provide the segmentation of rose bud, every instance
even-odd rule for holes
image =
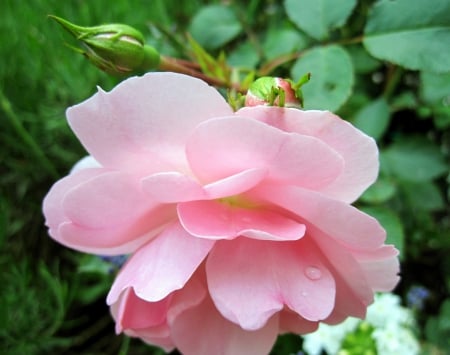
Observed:
[[[310,75],[308,74],[302,77],[298,83],[294,83],[290,80],[276,77],[261,77],[251,84],[247,93],[245,101],[245,106],[256,106],[261,105],[285,107],[301,108],[303,106],[303,102],[300,87],[309,80]]]
[[[54,16],[49,16],[60,24],[77,39],[82,42],[84,49],[75,49],[84,55],[95,65],[102,70],[110,74],[117,75],[122,75],[131,73],[142,72],[159,67],[160,54],[152,47],[144,44],[144,37],[139,31],[127,25],[121,24],[108,24],[91,27],[83,27],[75,25],[61,18]]]

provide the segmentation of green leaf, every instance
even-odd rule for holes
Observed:
[[[352,122],[356,127],[360,129],[367,134],[377,140],[379,140],[384,134],[388,126],[390,121],[390,117],[389,106],[384,98],[379,98],[362,108],[356,115]]]
[[[190,33],[200,45],[207,49],[217,49],[236,37],[241,32],[242,27],[234,13],[229,7],[222,5],[210,5],[202,8],[193,18],[189,28]]]
[[[401,221],[399,217],[395,213],[390,210],[380,206],[374,207],[361,207],[362,211],[376,218],[385,229],[387,234],[386,244],[392,244],[399,250],[400,254],[400,258],[402,258],[404,253],[404,229]]]
[[[356,0],[340,0],[338,6],[335,0],[285,0],[284,4],[287,15],[298,27],[312,37],[318,40],[322,40],[328,38],[331,30],[343,26],[350,15],[357,2]]]
[[[383,203],[389,200],[394,196],[397,191],[396,185],[391,181],[385,178],[381,177],[372,185],[368,188],[360,198],[360,200],[367,203],[378,204]]]
[[[364,32],[365,37],[363,42],[368,51],[375,57],[415,70],[427,70],[435,72],[445,72],[450,70],[450,63],[448,51],[450,40],[450,2],[446,0],[435,0],[431,2],[422,0],[381,0],[374,5],[370,12]]]
[[[409,201],[409,204],[415,208],[415,209],[429,211],[435,211],[443,209],[445,205],[444,199],[438,187],[434,183],[430,182],[412,183],[414,182],[402,182],[401,187]]]
[[[421,74],[421,95],[422,99],[428,103],[433,104],[437,103],[450,105],[450,72],[441,74],[434,73],[427,71],[422,71]]]
[[[370,55],[365,49],[362,45],[359,44],[355,45],[351,45],[346,48],[350,55],[355,69],[355,72],[359,74],[365,74],[370,73],[375,70],[380,66],[381,66],[381,62]]]
[[[381,161],[381,169],[387,173],[393,175],[402,180],[417,182],[430,181],[445,174],[448,170],[444,157],[437,146],[427,140],[418,138],[408,138],[408,140],[403,140],[395,143],[381,153],[380,157]]]
[[[287,54],[304,49],[308,45],[308,41],[307,36],[297,30],[286,28],[271,28],[267,33],[267,35],[263,43],[263,47],[264,55],[267,60],[273,59],[279,56]]]
[[[291,70],[291,75],[294,81],[296,81],[307,72],[311,72],[311,79],[309,83],[302,88],[305,100],[305,109],[323,109],[333,111],[337,110],[349,97],[351,93],[354,80],[353,68],[351,59],[347,52],[339,46],[331,46],[314,48],[296,61]]]
[[[240,68],[246,68],[251,69],[255,68],[259,61],[259,57],[257,52],[254,47],[250,42],[244,42],[237,46],[233,51],[228,54],[227,63],[232,66]]]

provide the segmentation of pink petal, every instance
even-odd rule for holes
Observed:
[[[181,203],[177,205],[179,219],[184,228],[191,234],[200,238],[215,239],[233,239],[239,236],[244,235],[251,238],[267,240],[296,240],[304,236],[305,226],[293,220],[278,213],[270,211],[264,208],[252,207],[248,208],[230,205],[230,203],[211,200]]]
[[[196,176],[204,182],[211,182],[253,168],[261,168],[269,170],[267,179],[306,187],[316,189],[328,184],[340,174],[343,167],[343,162],[341,157],[321,141],[312,137],[288,134],[270,126],[257,121],[239,117],[227,117],[209,120],[199,125],[190,138],[187,144],[187,156],[192,169]]]
[[[170,225],[157,237],[134,253],[118,275],[107,297],[107,303],[110,304],[114,303],[122,292],[129,287],[133,287],[135,292],[138,297],[151,302],[159,301],[175,290],[182,288],[206,256],[214,244],[214,242],[206,239],[194,238],[185,231],[178,223]]]
[[[117,301],[111,305],[111,312],[116,322],[116,332],[123,332],[129,336],[138,337],[150,344],[159,346],[163,348],[168,352],[175,348],[172,338],[171,330],[168,321],[188,309],[196,306],[202,302],[206,295],[206,290],[197,277],[193,276],[183,289],[172,293],[162,300],[155,302],[149,302],[138,298],[131,287],[124,290]]]
[[[375,249],[382,245],[386,237],[386,233],[377,220],[352,206],[338,200],[334,200],[316,192],[295,187],[288,186],[265,185],[255,189],[252,193],[254,197],[259,198],[279,206],[301,217],[302,222],[306,225],[308,230],[310,225],[314,226],[330,237],[338,241],[349,248],[360,250],[370,250]]]
[[[205,185],[204,188],[208,195],[209,199],[214,199],[236,195],[240,194],[250,189],[258,184],[266,177],[267,173],[267,169],[256,168],[258,169],[249,169],[236,174],[214,182],[210,184]]]
[[[367,306],[373,302],[373,290],[366,277],[361,266],[352,254],[352,250],[346,248],[331,236],[327,235],[314,226],[307,226],[307,236],[313,239],[327,260],[330,270],[334,276],[336,284],[336,301],[334,309],[332,313],[326,320],[327,323],[334,324],[340,323],[349,316],[364,318]]]
[[[271,318],[264,327],[256,331],[246,331],[222,317],[217,311],[210,299],[206,298],[198,307],[188,309],[177,317],[172,324],[172,332],[174,341],[180,352],[186,355],[209,355],[213,354],[228,355],[238,355],[236,354],[255,355],[268,354],[275,342],[278,332],[278,324],[276,316]]]
[[[70,172],[71,174],[80,170],[86,169],[97,168],[101,168],[102,166],[91,156],[85,156],[85,157],[79,160],[72,168]]]
[[[140,188],[139,180],[129,175],[120,172],[108,171],[103,170],[104,172],[80,184],[75,185],[62,196],[61,207],[65,217],[64,223],[60,223],[58,227],[59,240],[63,243],[83,251],[106,254],[116,253],[129,253],[147,241],[165,224],[174,217],[174,210],[173,206],[158,205],[148,199]]]
[[[183,174],[176,172],[165,172],[161,173],[157,173],[142,179],[142,185],[143,189],[147,194],[147,198],[162,203],[175,203],[206,198],[207,195],[202,186],[197,182],[191,178]]]
[[[362,269],[365,274],[368,281],[374,291],[392,291],[398,283],[400,279],[398,275],[400,269],[398,257],[398,250],[389,245],[388,246],[384,246],[370,253],[355,253],[354,255],[360,264]]]
[[[317,330],[319,322],[314,322],[307,320],[296,313],[288,309],[283,309],[279,314],[279,321],[280,333],[288,333],[303,334],[310,333]]]
[[[58,227],[63,223],[69,221],[64,212],[62,206],[62,202],[65,196],[71,189],[92,179],[104,173],[104,169],[84,169],[67,176],[55,183],[45,197],[43,201],[43,212],[46,219],[46,224],[49,228],[49,232],[50,236],[60,242],[61,242],[58,232]]]
[[[229,115],[233,112],[220,93],[202,81],[189,76],[172,73],[150,73],[140,77],[135,77],[125,80],[108,93],[101,90],[91,98],[80,104],[68,109],[67,114],[70,125],[84,146],[103,166],[124,169],[138,169],[147,173],[169,170],[187,169],[184,153],[185,140],[199,123],[212,117]]]
[[[236,115],[252,118],[264,122],[288,132],[293,132],[314,137],[324,142],[342,156],[345,162],[344,169],[340,176],[328,185],[324,186],[320,191],[330,197],[351,203],[359,197],[365,189],[375,181],[378,174],[378,151],[374,140],[357,129],[347,122],[327,111],[304,111],[296,109],[258,106],[240,109]]]
[[[131,329],[135,330],[158,326],[166,323],[166,319],[167,311],[170,305],[171,297],[169,296],[158,302],[148,302],[136,296],[132,288],[128,288],[124,292],[120,300],[120,304],[117,310],[116,318],[116,333],[120,333],[125,329]]]
[[[147,194],[147,198],[160,203],[176,203],[194,200],[207,199],[215,199],[239,194],[257,185],[266,175],[265,169],[250,169],[239,173],[214,182],[203,187],[197,181],[190,177],[181,173],[175,172],[164,172],[151,175],[142,179],[142,185],[143,189]]]
[[[262,328],[272,315],[283,309],[285,305],[307,320],[314,321],[325,319],[331,312],[334,306],[335,292],[335,285],[334,280],[324,263],[323,256],[311,241],[304,238],[294,242],[278,243],[252,240],[247,238],[239,238],[232,241],[222,241],[217,243],[207,260],[206,266],[207,278],[211,296],[217,308],[224,317],[248,330],[253,330]]]

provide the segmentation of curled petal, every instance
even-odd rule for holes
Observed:
[[[75,247],[80,250],[100,252],[110,254],[112,249],[116,252],[127,253],[134,250],[129,247],[135,248],[141,245],[173,217],[173,207],[169,206],[159,205],[147,199],[140,188],[138,180],[124,173],[104,171],[106,172],[72,188],[65,193],[61,202],[61,206],[67,221],[59,225],[58,232],[61,239],[67,244]],[[139,245],[135,245],[136,239],[140,239]]]
[[[70,172],[71,174],[77,171],[85,169],[96,168],[101,168],[102,166],[92,156],[85,156],[85,157],[79,160],[72,168]]]
[[[182,313],[171,323],[173,337],[180,352],[187,355],[208,355],[212,354],[231,355],[241,354],[252,355],[269,354],[278,334],[278,323],[276,315],[271,318],[264,327],[255,331],[247,331],[235,324],[222,317],[208,297],[203,302],[196,307],[191,308]],[[201,335],[197,334],[199,329],[201,329]]]
[[[260,183],[267,175],[267,169],[256,168],[254,169],[249,169],[236,174],[214,182],[210,184],[204,186],[206,192],[209,198],[214,199],[236,195],[243,193],[248,190]]]
[[[167,311],[170,305],[171,295],[158,302],[149,302],[137,297],[133,289],[134,288],[127,288],[120,297],[118,301],[119,306],[116,313],[115,311],[116,329],[116,333],[120,333],[124,330],[129,329],[137,330],[160,326],[166,324],[166,319]]]
[[[197,201],[182,203],[178,204],[178,215],[181,223],[186,230],[191,234],[201,238],[214,239],[233,239],[242,235],[255,239],[272,240],[296,240],[302,238],[305,232],[305,226],[293,220],[278,213],[256,207],[245,208],[231,205],[226,202],[221,202],[214,200],[208,200],[204,201]]]
[[[231,108],[217,91],[202,81],[189,76],[171,73],[151,73],[140,77],[135,77],[125,80],[108,93],[101,90],[89,99],[82,103],[68,109],[67,116],[71,127],[86,149],[103,166],[117,169],[138,170],[148,173],[169,170],[178,170],[173,168],[187,169],[184,152],[185,143],[192,130],[200,123],[212,117],[232,114]]]
[[[115,303],[119,296],[125,289],[132,287],[137,296],[144,300],[153,302],[160,301],[172,292],[183,287],[214,245],[214,241],[192,237],[177,223],[173,223],[154,239],[134,253],[119,273],[107,297],[107,304]]]
[[[341,201],[332,199],[318,193],[300,188],[288,186],[265,185],[254,189],[252,194],[256,197],[272,203],[281,207],[299,216],[308,229],[310,225],[315,227],[349,248],[359,250],[372,250],[381,246],[386,238],[386,232],[376,219]]]
[[[49,234],[55,239],[60,242],[62,242],[58,233],[58,229],[61,224],[65,222],[69,222],[69,220],[64,213],[62,206],[62,202],[68,191],[81,184],[85,183],[91,179],[103,174],[105,170],[99,169],[83,169],[67,176],[55,183],[45,197],[43,201],[43,212],[46,220],[46,224],[49,228]]]
[[[266,179],[278,182],[298,185],[313,189],[318,189],[334,180],[341,172],[343,168],[343,160],[338,154],[321,141],[313,137],[288,134],[258,121],[240,117],[223,117],[209,120],[199,125],[190,138],[187,144],[187,154],[190,165],[193,171],[198,178],[207,183],[253,168],[261,168],[266,169],[268,173]]]
[[[56,183],[49,192],[44,200],[44,212],[50,235],[62,244],[81,251],[107,255],[118,254],[125,254],[133,251],[150,239],[169,220],[174,217],[174,210],[172,206],[166,206],[156,205],[146,199],[134,178],[119,172],[113,172],[98,168],[90,168],[77,171]]]
[[[337,241],[313,226],[308,226],[308,236],[312,237],[319,248],[326,257],[330,268],[336,280],[336,302],[332,313],[325,321],[331,324],[336,324],[341,322],[345,319],[350,316],[361,318],[365,317],[367,306],[373,302],[374,293],[371,285],[365,275],[360,264],[353,255],[351,250],[344,247]],[[384,275],[389,278],[394,275]]]
[[[374,140],[342,119],[328,111],[301,110],[286,108],[258,106],[240,109],[236,115],[252,118],[266,123],[287,132],[291,132],[314,137],[322,141],[339,154],[345,161],[344,170],[334,181],[320,189],[322,193],[339,200],[350,203],[356,200],[377,178],[379,165],[378,156],[378,150]]]
[[[143,190],[147,193],[148,198],[163,203],[175,203],[206,198],[207,195],[202,186],[197,182],[191,178],[183,174],[175,172],[164,172],[162,173],[157,173],[142,179]]]
[[[287,307],[309,321],[317,321],[325,319],[331,312],[334,306],[335,292],[335,283],[333,277],[325,265],[323,256],[314,244],[305,238],[295,242],[275,243],[253,240],[246,238],[239,238],[232,241],[219,241],[208,258],[206,265],[208,284],[213,301],[223,316],[247,330],[261,329],[272,315]]]
[[[168,352],[174,349],[175,345],[172,339],[170,324],[171,320],[175,319],[178,315],[188,309],[199,305],[206,296],[206,289],[195,275],[186,285],[183,289],[172,293],[160,301],[152,302],[145,301],[137,296],[132,288],[125,289],[120,295],[116,302],[111,305],[111,313],[116,322],[116,333],[123,332],[130,336],[139,337],[150,344],[159,346],[163,348]]]
[[[319,322],[315,322],[307,320],[299,315],[293,311],[288,309],[283,309],[279,314],[279,321],[280,333],[287,333],[304,334],[313,332],[318,329]]]
[[[375,291],[392,291],[398,283],[400,279],[398,275],[400,268],[398,257],[399,251],[390,245],[386,245],[379,248],[371,253],[363,252],[353,254],[360,264],[369,283]]]

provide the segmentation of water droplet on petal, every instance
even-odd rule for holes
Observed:
[[[305,297],[309,294],[305,291],[302,291],[301,294],[301,295]]]
[[[314,281],[320,279],[322,275],[322,273],[320,269],[316,267],[310,266],[305,269],[305,274],[309,279]]]

